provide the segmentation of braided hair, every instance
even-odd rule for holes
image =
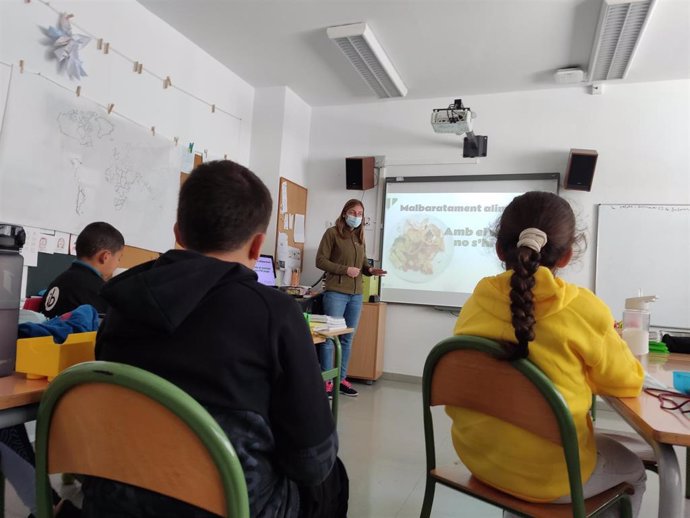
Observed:
[[[496,246],[506,268],[513,271],[510,282],[510,304],[513,326],[517,343],[507,346],[508,359],[526,358],[529,352],[528,344],[535,339],[534,330],[535,325],[533,291],[535,283],[534,276],[540,265],[554,270],[558,261],[570,251],[577,239],[575,217],[569,203],[553,193],[533,191],[517,197],[504,210],[496,229]],[[520,235],[526,228],[537,228],[548,236],[545,245],[538,251],[526,246],[518,246]]]

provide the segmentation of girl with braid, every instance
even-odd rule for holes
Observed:
[[[464,306],[456,323],[455,334],[481,336],[506,343],[508,359],[528,358],[546,374],[560,392],[572,413],[577,432],[585,499],[623,482],[632,484],[636,492],[631,497],[635,517],[639,513],[646,477],[644,468],[637,456],[612,439],[594,434],[589,412],[593,393],[621,397],[635,397],[641,392],[644,370],[614,329],[614,320],[608,307],[590,291],[566,282],[555,275],[558,269],[565,267],[573,257],[573,247],[580,238],[577,234],[574,214],[568,203],[554,194],[543,192],[529,192],[515,198],[505,209],[496,228],[496,250],[507,271],[481,280]],[[461,460],[476,477],[489,485],[522,499],[535,502],[569,503],[570,499],[566,465],[561,447],[504,421],[465,408],[445,407],[453,422],[451,432],[454,446]]]

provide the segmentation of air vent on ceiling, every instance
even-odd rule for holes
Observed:
[[[360,75],[380,98],[397,97],[404,97],[407,93],[407,89],[384,50],[366,23],[351,24],[326,28],[328,37],[334,41],[352,64]]]
[[[589,82],[624,78],[627,73],[634,54],[639,44],[640,39],[649,19],[655,0],[603,0],[599,22],[589,65]]]

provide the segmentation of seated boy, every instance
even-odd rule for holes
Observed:
[[[175,237],[185,250],[170,250],[155,261],[132,268],[109,282],[101,292],[110,307],[98,333],[96,359],[132,364],[162,376],[189,393],[211,413],[229,437],[241,461],[247,484],[252,518],[345,518],[347,506],[347,477],[337,457],[337,435],[325,393],[312,338],[300,308],[290,296],[259,283],[252,269],[260,255],[272,207],[271,195],[261,180],[246,168],[227,160],[202,164],[193,171],[180,190]],[[215,516],[180,501],[104,479],[87,477],[83,486],[84,496],[83,517],[177,516]]]
[[[114,270],[118,267],[124,247],[124,239],[121,233],[110,224],[103,222],[95,222],[86,226],[79,235],[76,242],[76,250],[77,260],[64,272],[57,277],[49,286],[41,304],[41,312],[49,318],[61,315],[74,309],[83,304],[93,305],[99,313],[106,313],[107,305],[99,293],[105,282],[112,277]]]

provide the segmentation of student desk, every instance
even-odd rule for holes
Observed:
[[[41,397],[48,385],[47,379],[31,380],[27,380],[24,374],[13,373],[15,374],[4,377],[0,377],[0,428],[21,424],[35,419]]]
[[[337,424],[340,377],[341,357],[341,346],[338,336],[354,332],[354,328],[346,328],[334,331],[328,331],[312,332],[312,337],[315,344],[323,343],[329,338],[333,339],[335,346],[334,364],[333,368],[322,372],[322,377],[324,381],[333,380],[332,405],[332,411],[335,423]]]
[[[0,428],[2,428],[35,420],[40,400],[49,383],[47,379],[28,380],[24,374],[16,373],[9,376],[0,377]],[[332,409],[334,416],[337,422],[338,388],[340,372],[341,354],[340,342],[337,336],[354,331],[350,328],[340,330],[315,333],[311,334],[315,344],[323,343],[328,338],[333,338],[335,343],[335,368],[322,372],[323,380],[334,380],[335,386]]]
[[[658,462],[659,474],[659,518],[678,518],[683,516],[684,498],[684,488],[679,464],[673,445],[690,447],[690,417],[679,410],[664,410],[660,408],[660,400],[643,392],[638,398],[622,398],[608,397],[604,398],[623,419],[632,427],[652,446]],[[657,354],[649,354],[647,370],[651,376],[668,386],[673,388],[672,371],[690,371],[690,355],[676,354],[665,355]]]

